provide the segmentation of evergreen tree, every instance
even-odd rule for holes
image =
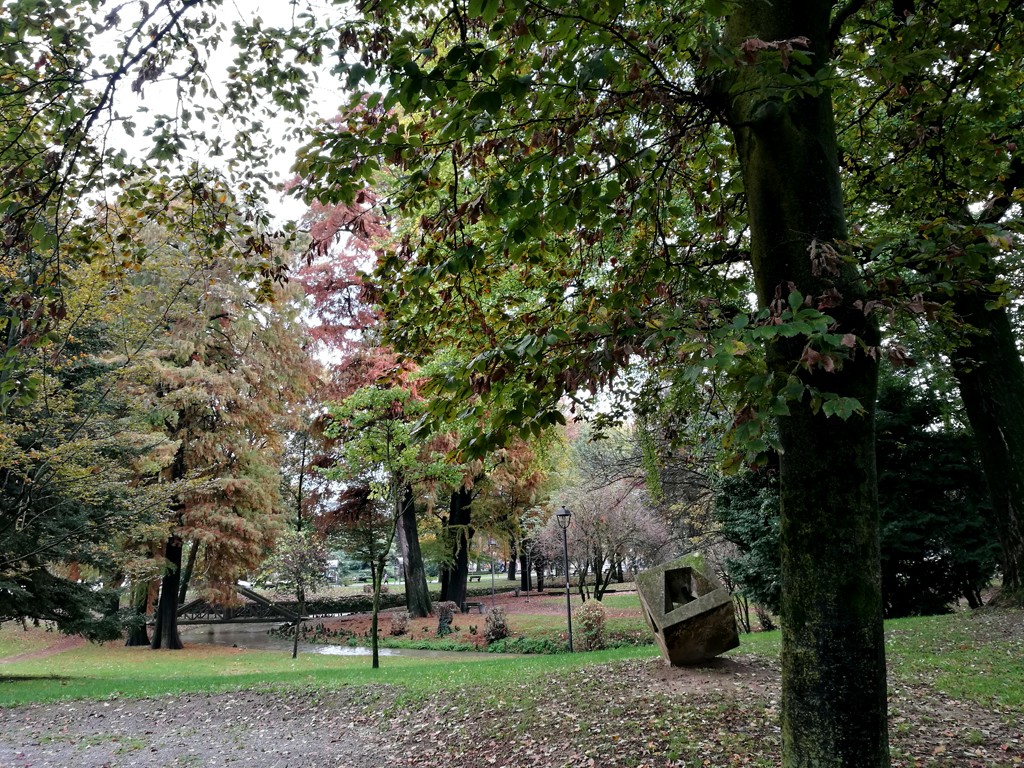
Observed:
[[[981,604],[981,590],[988,585],[998,566],[1000,549],[993,533],[992,512],[981,467],[970,435],[964,429],[942,423],[939,399],[930,389],[912,386],[906,379],[890,375],[883,380],[878,407],[879,504],[882,516],[881,554],[883,599],[887,618],[948,612],[955,601],[962,597],[974,608]],[[780,591],[778,485],[775,469],[767,467],[756,472],[747,471],[719,479],[714,509],[724,538],[737,546],[740,555],[727,561],[730,574],[745,595],[777,614],[781,610]]]

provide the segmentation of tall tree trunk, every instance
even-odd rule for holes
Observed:
[[[538,552],[534,552],[533,557],[533,566],[535,570],[536,580],[536,592],[543,592],[545,587],[544,580],[545,570],[547,566],[547,558]]]
[[[993,506],[993,522],[1002,551],[1003,594],[1020,599],[1024,594],[1024,447],[1024,368],[1016,344],[1016,338],[1004,308],[988,309],[985,303],[995,298],[980,290],[974,293],[961,288],[954,298],[954,307],[960,317],[973,329],[966,334],[966,343],[954,351],[952,366],[978,447]]]
[[[379,669],[379,638],[378,633],[380,598],[386,559],[386,554],[371,562],[371,574],[373,591],[370,633],[371,637],[372,661],[372,669]]]
[[[165,549],[166,569],[162,577],[160,593],[151,643],[151,649],[163,649],[176,650],[184,648],[179,636],[177,622],[178,598],[180,583],[183,543],[182,539],[176,535],[171,535],[166,542]]]
[[[510,554],[507,563],[506,577],[508,581],[516,581],[517,575],[517,562],[518,558],[517,553],[517,547],[518,543],[514,537],[510,537],[509,542],[509,550]]]
[[[411,485],[406,485],[404,492],[401,517],[398,528],[399,545],[402,558],[407,610],[412,617],[422,618],[428,616],[431,610],[431,600],[420,546],[413,491]]]
[[[519,553],[520,577],[520,587],[523,592],[529,592],[531,585],[531,578],[530,569],[532,565],[524,546]]]
[[[824,0],[739,0],[727,22],[728,47],[737,55],[736,70],[722,82],[727,122],[735,137],[748,204],[752,263],[760,304],[781,309],[792,291],[823,307],[835,322],[830,333],[857,339],[846,360],[834,349],[835,372],[803,355],[809,339],[776,337],[768,346],[768,363],[780,387],[797,370],[806,389],[800,401],[789,403],[789,415],[777,419],[781,446],[782,672],[783,765],[787,768],[881,768],[889,764],[873,415],[877,377],[877,363],[858,347],[878,345],[877,328],[854,303],[864,295],[855,266],[834,258],[823,263],[812,243],[840,245],[846,237],[831,94],[823,85],[803,95],[777,79],[779,53],[761,51],[759,63],[739,64],[744,41],[809,41],[810,71],[798,61],[790,61],[787,78],[813,77],[828,64],[831,2]],[[856,399],[865,410],[844,420],[812,407],[812,390]]]
[[[454,564],[450,565],[443,562],[439,568],[439,589],[440,601],[444,602],[449,600],[449,587],[451,583]]]
[[[390,491],[393,501],[392,514],[387,539],[383,542],[378,554],[371,551],[370,561],[372,585],[371,638],[372,660],[372,669],[379,669],[379,637],[378,633],[379,621],[380,601],[387,560],[400,526],[406,497],[405,492],[406,486],[396,480],[392,485]]]
[[[442,583],[443,589],[442,599],[454,602],[461,607],[466,599],[469,556],[469,544],[472,539],[474,532],[470,524],[473,497],[471,489],[462,488],[452,493],[447,528],[451,564],[446,568],[447,581]]]
[[[187,559],[182,573],[178,596],[178,602],[179,606],[185,604],[188,590],[195,566],[200,541],[197,539],[191,542]]]
[[[609,569],[603,574],[599,572],[596,575],[594,590],[594,599],[598,601],[602,600],[609,587],[611,581],[615,573],[614,565],[610,564]]]
[[[129,631],[125,645],[129,647],[136,647],[151,646],[146,623],[147,611],[149,603],[149,596],[150,586],[148,582],[134,582],[132,586],[131,601],[135,614],[135,621]]]

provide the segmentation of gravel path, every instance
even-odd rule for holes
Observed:
[[[236,693],[103,702],[77,702],[21,707],[3,711],[0,720],[0,765],[4,768],[88,768],[244,766],[263,768],[367,768],[392,763],[397,749],[361,719],[351,689],[331,692],[274,692],[244,691]]]

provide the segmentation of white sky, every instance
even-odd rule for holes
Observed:
[[[231,24],[236,21],[249,22],[258,16],[266,27],[291,26],[299,8],[313,7],[317,12],[319,21],[336,16],[340,21],[343,12],[331,3],[318,0],[301,0],[297,3],[280,0],[230,0],[221,7],[219,14],[227,29],[219,49],[210,52],[206,74],[219,90],[223,91],[235,52],[231,44]],[[130,137],[118,126],[113,126],[107,140],[115,146],[124,147],[134,160],[143,160],[149,153],[151,142],[144,134],[146,128],[157,114],[174,114],[177,109],[176,84],[172,79],[145,84],[142,95],[133,92],[127,82],[121,84],[116,95],[115,112],[122,116],[135,116],[135,137]],[[282,183],[292,177],[291,168],[299,142],[286,139],[286,120],[282,117],[265,121],[266,132],[281,151],[271,158],[268,170],[275,181]],[[346,98],[338,81],[324,69],[314,90],[314,97],[309,107],[308,119],[327,119],[335,115]],[[270,194],[272,211],[279,223],[300,218],[306,207],[294,197]],[[201,146],[186,148],[185,162],[196,161],[211,167],[226,169],[227,158],[210,157]],[[112,41],[98,40],[95,47],[100,50],[113,45]],[[123,15],[126,23],[133,20],[127,10]],[[213,114],[214,109],[211,103],[206,113]],[[109,12],[109,5],[100,12]]]

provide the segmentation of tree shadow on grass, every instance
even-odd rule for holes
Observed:
[[[58,675],[0,675],[0,684],[6,683],[17,682],[48,681],[70,681],[70,677]]]

